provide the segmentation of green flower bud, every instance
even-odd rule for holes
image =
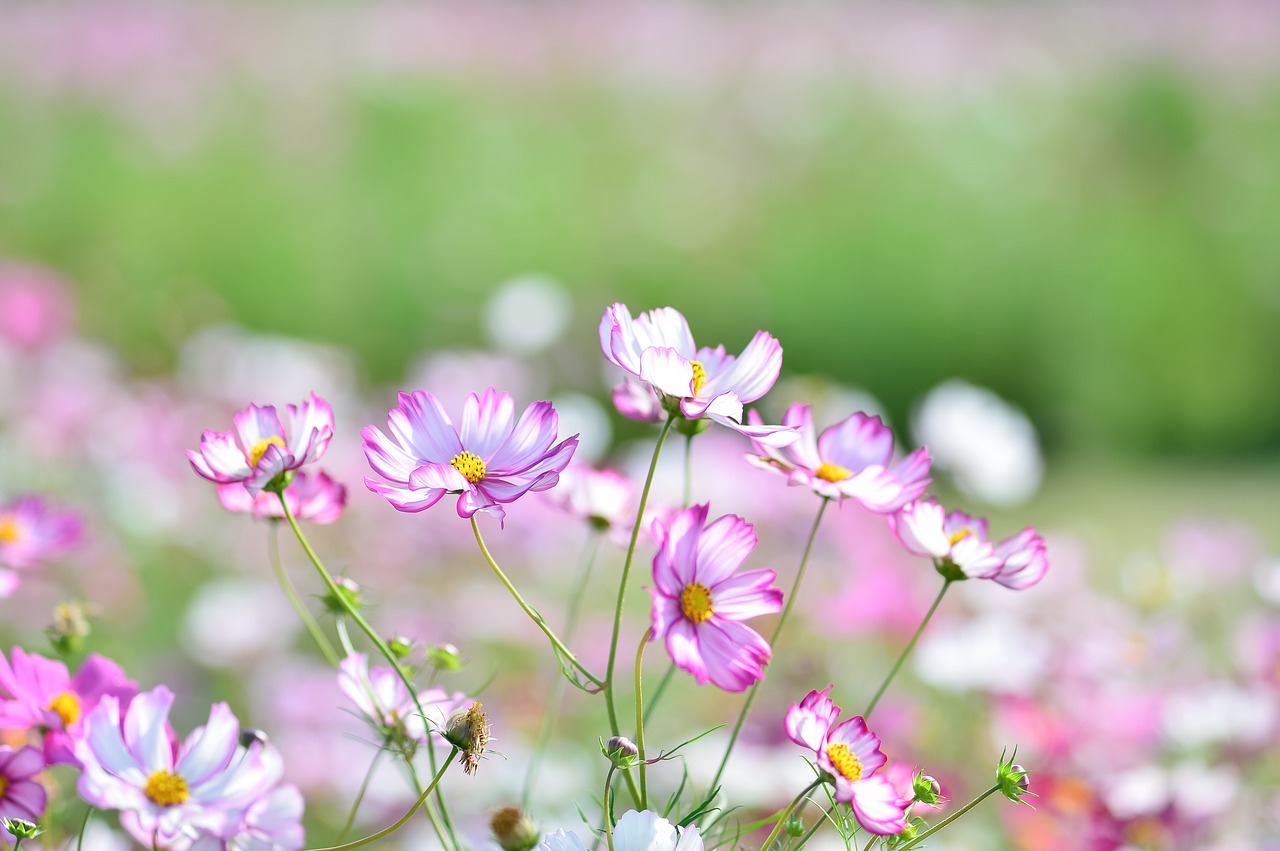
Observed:
[[[941,789],[937,779],[918,771],[913,778],[913,790],[914,800],[929,805],[936,805],[941,799]]]
[[[363,603],[360,597],[361,589],[358,583],[346,577],[342,577],[336,580],[336,592],[331,592],[322,597],[322,601],[326,609],[335,616],[345,615],[349,609],[357,611],[362,608]]]
[[[437,670],[452,672],[458,672],[463,666],[459,649],[451,643],[447,643],[439,645],[432,645],[426,649],[426,663]]]
[[[44,831],[37,824],[20,818],[5,818],[0,820],[0,826],[18,840],[33,839],[41,835]]]
[[[1013,762],[1016,752],[1016,747],[1013,754],[1006,761],[1003,754],[997,767],[996,778],[999,791],[1007,798],[1015,803],[1026,803],[1023,798],[1029,795],[1034,797],[1035,793],[1029,792],[1029,772],[1021,765]]]
[[[491,814],[490,825],[491,832],[498,845],[505,851],[529,851],[541,842],[541,836],[530,816],[517,807],[509,806],[497,809]]]

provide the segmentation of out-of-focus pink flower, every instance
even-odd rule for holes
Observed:
[[[888,762],[880,748],[880,739],[869,730],[860,715],[836,725],[841,710],[828,697],[832,684],[821,691],[812,691],[798,704],[793,704],[785,715],[784,726],[788,739],[816,753],[818,765],[834,780],[836,801],[850,804],[859,823],[865,830],[880,835],[895,835],[905,830],[907,810],[912,802],[912,798],[901,796],[886,776],[875,773]]]
[[[772,584],[776,574],[770,569],[736,572],[757,543],[752,526],[736,515],[725,515],[707,525],[708,505],[702,504],[681,511],[669,525],[655,519],[653,526],[660,548],[653,562],[652,615],[651,640],[665,639],[667,650],[676,666],[693,675],[700,686],[710,682],[727,691],[741,692],[763,677],[772,651],[765,639],[739,621],[782,610],[783,593]]]
[[[283,495],[294,518],[321,524],[332,523],[340,517],[346,505],[347,491],[345,486],[334,481],[323,471],[309,473],[300,470],[284,490]],[[219,501],[227,511],[251,513],[258,519],[284,519],[284,511],[279,498],[273,493],[263,491],[252,496],[241,483],[219,484],[217,490]]]
[[[47,269],[13,263],[0,263],[0,337],[22,347],[35,348],[63,334],[71,323],[73,308],[65,287],[57,275]]]
[[[1028,527],[1021,532],[997,543],[989,542],[987,521],[958,511],[947,512],[933,500],[922,500],[911,503],[889,518],[890,528],[906,549],[914,554],[933,558],[941,573],[951,579],[992,579],[1005,586],[1021,590],[1037,584],[1047,571],[1048,563],[1044,542],[1032,527]]]
[[[481,511],[502,520],[506,515],[503,506],[530,492],[554,488],[578,445],[577,434],[556,444],[559,421],[551,402],[539,401],[529,405],[516,423],[513,398],[490,387],[480,397],[473,393],[465,399],[461,428],[455,428],[438,399],[427,391],[399,394],[399,405],[388,413],[389,437],[373,425],[362,430],[364,450],[372,469],[388,481],[365,478],[368,489],[386,498],[398,511],[420,512],[436,504],[447,493],[458,494],[457,513],[466,519]]]
[[[763,442],[754,442],[756,454],[747,454],[747,460],[754,466],[783,475],[791,486],[808,486],[821,496],[835,499],[852,498],[871,511],[882,514],[895,512],[922,494],[929,483],[930,458],[927,449],[921,448],[891,467],[894,445],[893,434],[878,417],[855,413],[817,435],[809,405],[795,404],[785,412],[782,424],[796,429],[800,438],[789,446],[780,448]],[[753,425],[763,424],[755,410],[748,413],[748,421]]]
[[[96,654],[89,655],[73,679],[64,664],[14,647],[8,661],[0,653],[0,727],[42,733],[46,761],[52,763],[75,762],[74,745],[83,735],[84,717],[108,696],[127,703],[136,692],[136,684],[127,678],[117,663]]]
[[[135,696],[123,716],[118,699],[106,696],[87,717],[85,735],[76,745],[76,755],[84,766],[77,790],[88,803],[103,810],[121,810],[121,825],[143,846],[187,844],[202,832],[225,836],[229,819],[260,798],[276,780],[259,744],[244,749],[238,746],[239,723],[224,702],[213,705],[207,724],[179,742],[169,726],[168,717],[175,695],[163,686]]]
[[[598,331],[604,357],[667,401],[684,417],[691,420],[705,417],[759,441],[782,447],[797,439],[792,427],[743,423],[743,405],[761,398],[773,385],[779,374],[783,351],[776,338],[760,330],[739,356],[728,355],[723,346],[697,348],[683,314],[670,307],[648,311],[633,319],[626,305],[614,304],[605,311]],[[623,399],[619,409],[624,415],[643,420],[653,420],[653,405],[642,401],[638,390],[625,384],[615,391],[615,400]]]
[[[334,423],[332,409],[326,401],[314,394],[297,406],[286,406],[288,424],[282,419],[274,406],[260,406],[252,404],[235,415],[234,422],[239,444],[231,432],[203,432],[199,451],[188,450],[186,454],[196,473],[219,484],[242,483],[251,496],[255,496],[277,477],[322,457],[333,435]]]
[[[461,693],[449,694],[439,687],[428,688],[419,693],[416,704],[398,674],[388,666],[369,667],[366,654],[352,653],[340,663],[337,681],[341,690],[355,705],[359,712],[374,728],[380,739],[403,740],[425,743],[430,732],[434,741],[444,743],[442,733],[446,721],[453,711],[469,703],[469,698]],[[418,703],[426,716],[418,712]]]
[[[304,798],[294,785],[286,784],[266,789],[248,804],[228,811],[222,827],[213,832],[206,830],[186,851],[297,851],[304,845],[304,832],[301,824],[304,808]],[[270,744],[259,745],[263,774],[269,786],[277,782],[283,774],[283,764],[278,750]],[[248,754],[243,748],[236,753]]]
[[[0,506],[0,565],[18,569],[26,569],[75,547],[83,537],[82,523],[76,513],[52,509],[45,500],[37,496],[26,496]]]
[[[560,485],[549,495],[553,504],[574,516],[586,521],[601,530],[628,526],[634,519],[635,487],[629,478],[612,469],[596,469],[580,463],[568,467],[561,476]]]
[[[46,768],[45,760],[37,749],[30,747],[15,748],[7,746],[0,746],[0,818],[15,818],[38,823],[47,806],[47,792],[35,776]]]

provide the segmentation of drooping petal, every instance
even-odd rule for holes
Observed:
[[[446,463],[428,463],[414,470],[409,478],[409,487],[418,490],[440,490],[452,492],[469,490],[472,486],[459,470]]]
[[[448,492],[442,489],[422,490],[394,484],[389,484],[365,477],[364,481],[368,490],[385,498],[397,510],[408,513],[420,512],[434,506]]]
[[[996,582],[1016,590],[1021,590],[1032,586],[1039,582],[1047,572],[1049,565],[1044,541],[1032,527],[1028,527],[1016,535],[1002,541],[995,547],[995,555],[1005,560],[999,573],[994,577]]]

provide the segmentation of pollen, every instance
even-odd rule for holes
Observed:
[[[967,526],[948,536],[949,545],[954,546],[966,538],[973,534],[973,530]]]
[[[249,457],[250,466],[256,467],[259,462],[270,446],[275,445],[283,449],[287,448],[285,442],[281,437],[273,435],[257,442],[250,448]]]
[[[184,803],[190,797],[187,783],[184,778],[179,775],[172,774],[167,771],[160,770],[153,773],[148,777],[144,790],[145,796],[158,805],[164,807],[174,806]]]
[[[82,712],[82,705],[79,696],[72,692],[64,691],[54,697],[46,708],[58,715],[62,722],[64,728],[68,728],[80,719]]]
[[[837,772],[850,782],[856,782],[862,779],[863,773],[863,766],[858,757],[849,750],[848,746],[842,743],[832,743],[827,745],[827,757]]]
[[[843,481],[849,478],[853,475],[852,471],[838,465],[827,462],[823,462],[814,473],[815,477],[833,483]]]
[[[701,624],[711,617],[714,612],[709,588],[699,583],[690,583],[681,591],[680,602],[682,613],[696,624]]]
[[[482,480],[487,473],[485,462],[478,456],[466,450],[454,456],[449,465],[459,471],[468,482],[474,484]]]
[[[695,360],[691,362],[693,372],[692,387],[693,396],[697,397],[707,382],[707,376],[705,368],[701,363]]]
[[[9,544],[17,542],[21,536],[21,528],[16,519],[12,517],[4,517],[0,522],[0,543]]]

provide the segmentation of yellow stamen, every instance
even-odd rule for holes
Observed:
[[[189,799],[189,791],[185,779],[179,775],[172,774],[162,769],[153,773],[148,777],[144,790],[144,794],[157,805],[164,807],[179,805]]]
[[[0,522],[0,543],[7,544],[15,543],[20,537],[21,533],[21,529],[16,519],[12,517],[4,517]]]
[[[252,446],[249,453],[249,461],[251,467],[255,467],[271,445],[276,445],[283,449],[287,448],[285,442],[281,437],[274,435],[265,439],[259,441]]]
[[[969,536],[973,534],[972,528],[965,527],[950,535],[948,539],[951,546],[954,546]]]
[[[700,583],[690,583],[683,589],[680,599],[682,613],[696,624],[700,624],[710,618],[714,612],[709,589]]]
[[[827,757],[837,772],[850,782],[857,782],[863,777],[863,766],[859,759],[849,750],[848,746],[842,743],[832,743],[827,745]]]
[[[693,372],[692,387],[693,396],[697,397],[707,382],[707,377],[705,368],[701,363],[695,360],[691,362]]]
[[[82,712],[82,706],[79,696],[72,692],[64,691],[53,698],[47,707],[47,709],[57,714],[62,721],[64,728],[68,728],[80,719]]]
[[[0,776],[0,799],[3,799],[7,793],[7,790],[9,785],[9,781],[7,777]]]
[[[478,456],[466,450],[458,454],[450,461],[450,465],[460,472],[467,481],[474,484],[483,479],[487,473],[485,462]]]
[[[852,471],[835,464],[824,462],[820,466],[815,472],[815,477],[834,483],[846,480],[853,475]]]

